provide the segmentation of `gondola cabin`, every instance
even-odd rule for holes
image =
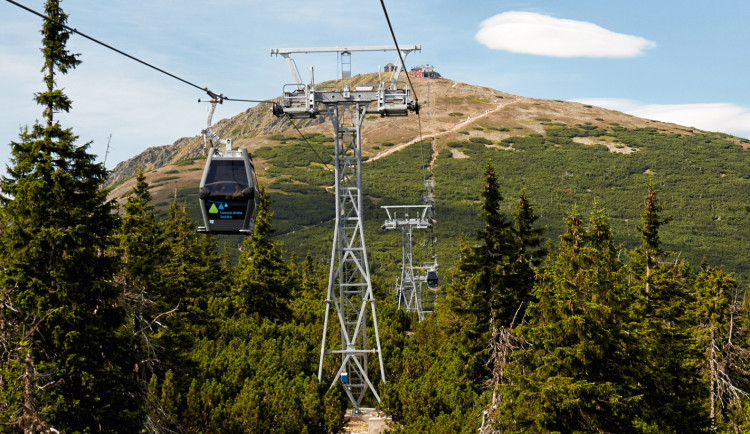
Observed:
[[[438,275],[436,270],[431,270],[427,272],[426,280],[427,284],[428,288],[436,288],[438,285]]]
[[[215,234],[252,234],[258,205],[259,195],[253,164],[246,149],[230,150],[220,150],[216,148],[210,148],[199,188],[199,195],[201,211],[205,227],[199,227],[197,231]]]

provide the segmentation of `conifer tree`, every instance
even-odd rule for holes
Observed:
[[[465,356],[471,358],[471,366],[480,370],[484,356],[475,353],[483,351],[483,342],[489,330],[489,304],[487,295],[481,291],[480,274],[477,269],[477,264],[472,250],[461,236],[459,244],[459,258],[452,273],[453,280],[447,289],[445,301],[439,307],[444,310],[442,317],[446,335],[458,345],[464,348]],[[472,371],[472,379],[479,374]]]
[[[532,289],[535,277],[536,269],[546,254],[546,250],[542,247],[544,228],[538,228],[533,226],[538,218],[523,189],[520,194],[514,218],[514,232],[517,252],[513,261],[506,272],[506,286],[514,289],[516,307],[512,318],[502,318],[493,313],[490,319],[489,359],[487,365],[492,369],[490,378],[485,383],[492,391],[492,400],[483,413],[482,423],[480,433],[493,433],[497,424],[498,408],[501,404],[501,385],[508,381],[507,372],[514,352],[522,348],[526,343],[515,334],[515,328],[524,322],[528,305],[532,300]]]
[[[533,209],[527,196],[524,188],[520,193],[514,220],[518,247],[520,251],[519,258],[521,262],[528,265],[528,269],[532,271],[532,275],[529,282],[533,281],[533,272],[532,267],[538,267],[542,262],[547,252],[543,246],[544,240],[543,235],[547,227],[536,227],[534,226],[539,217]]]
[[[188,216],[185,208],[173,201],[169,208],[170,217],[161,223],[164,239],[163,250],[165,255],[158,266],[159,288],[154,294],[155,308],[162,327],[155,331],[154,338],[161,355],[160,359],[162,375],[168,368],[174,371],[177,384],[186,385],[191,373],[185,353],[194,346],[194,342],[207,334],[210,326],[207,312],[211,298],[223,294],[226,290],[229,271],[224,268],[224,262],[218,254],[215,240],[197,232],[194,223]]]
[[[712,432],[739,432],[747,429],[750,424],[745,409],[750,383],[750,352],[743,346],[747,338],[747,330],[741,326],[746,313],[744,307],[739,300],[734,275],[726,274],[722,269],[708,266],[704,261],[695,282],[695,304],[691,310],[697,317],[697,325],[695,334],[696,342],[704,357],[703,376],[707,379],[709,407],[709,416]]]
[[[245,239],[242,246],[242,254],[235,273],[235,283],[232,289],[235,306],[240,312],[258,312],[261,316],[274,320],[286,321],[290,319],[288,303],[292,292],[292,281],[289,268],[283,257],[283,250],[278,244],[269,238],[274,231],[271,224],[272,213],[268,196],[265,192],[265,188],[261,186],[259,198],[258,214],[255,222],[253,234]]]
[[[499,209],[500,204],[503,199],[499,190],[494,165],[489,160],[485,172],[485,180],[482,193],[483,201],[480,215],[484,218],[484,228],[477,233],[479,245],[471,247],[462,244],[459,253],[460,258],[455,267],[454,280],[448,288],[444,305],[449,310],[448,333],[453,334],[463,349],[467,362],[467,369],[469,377],[478,382],[487,377],[488,373],[485,364],[487,359],[486,348],[490,335],[490,320],[496,307],[500,303],[500,299],[508,299],[512,295],[502,288],[502,292],[497,291],[502,268],[503,257],[509,258],[513,249],[511,229],[512,224]]]
[[[694,276],[688,264],[684,262],[665,260],[672,254],[662,249],[659,228],[670,221],[672,217],[662,217],[663,206],[659,203],[657,190],[651,179],[644,202],[641,226],[637,228],[641,234],[642,244],[631,252],[628,267],[628,280],[631,284],[632,301],[629,309],[631,321],[630,333],[639,343],[638,352],[632,352],[637,380],[640,385],[643,401],[641,419],[644,426],[656,431],[694,432],[706,427],[707,418],[705,403],[706,394],[700,383],[701,355],[693,343],[692,331],[694,326],[689,310],[692,300],[692,287]]]
[[[565,233],[560,237],[560,247],[553,260],[541,274],[535,289],[535,300],[529,308],[529,323],[518,327],[519,335],[530,343],[514,355],[515,362],[509,369],[510,380],[501,386],[503,397],[498,409],[497,426],[502,432],[632,432],[630,408],[639,400],[632,392],[633,382],[628,369],[628,343],[623,329],[624,309],[623,290],[619,283],[618,274],[621,266],[613,253],[612,235],[606,218],[595,207],[590,225],[586,229],[575,211],[567,217]]]
[[[311,254],[308,253],[303,264],[300,296],[307,300],[318,300],[322,298],[322,291],[320,291],[321,282],[317,275]]]
[[[322,267],[316,267],[313,261],[312,256],[308,253],[302,266],[301,275],[296,293],[291,302],[294,320],[302,324],[311,324],[319,322],[323,320],[324,306],[325,280],[322,276]]]
[[[122,332],[126,313],[120,305],[120,291],[109,280],[114,270],[113,258],[105,254],[117,224],[112,205],[102,187],[107,172],[88,151],[88,144],[78,146],[72,130],[64,128],[54,118],[54,113],[71,110],[71,101],[56,85],[56,75],[67,73],[81,62],[65,49],[69,34],[62,25],[67,19],[56,0],[48,0],[45,7],[46,16],[42,32],[46,91],[35,94],[35,100],[44,107],[45,125],[37,123],[21,132],[20,141],[11,143],[11,163],[0,184],[1,202],[0,260],[3,265],[0,286],[4,298],[3,321],[13,325],[13,334],[4,335],[3,347],[8,350],[0,364],[0,382],[7,387],[0,394],[3,423],[27,432],[39,432],[51,428],[67,432],[104,431],[137,432],[142,424],[142,409],[132,372],[134,364],[132,338]]]
[[[122,264],[121,274],[122,284],[126,286],[141,289],[151,289],[154,285],[155,270],[163,256],[161,249],[162,240],[161,229],[157,223],[153,205],[149,204],[152,200],[142,167],[136,173],[136,183],[132,190],[127,194],[120,229],[117,236],[119,242],[118,251]]]
[[[642,243],[641,248],[641,254],[643,254],[646,271],[646,275],[645,290],[647,294],[650,292],[650,281],[652,270],[657,264],[659,260],[666,258],[670,254],[662,249],[659,232],[660,227],[668,223],[672,220],[671,216],[662,218],[660,214],[665,208],[657,200],[658,191],[655,187],[653,178],[650,178],[648,186],[648,190],[641,216],[642,220],[642,226],[636,228],[641,234]]]
[[[161,229],[156,220],[147,182],[141,167],[136,176],[136,183],[131,192],[127,195],[120,228],[116,237],[118,244],[115,250],[120,260],[120,268],[115,281],[122,286],[134,336],[140,341],[143,353],[141,362],[137,367],[142,383],[148,381],[157,370],[156,365],[160,357],[152,338],[158,331],[162,305],[159,295],[158,274],[158,266],[165,257]]]
[[[288,264],[290,286],[292,289],[290,296],[290,298],[295,298],[299,297],[302,285],[303,275],[303,271],[301,267],[297,258],[296,252],[291,252]]]
[[[485,173],[485,181],[482,194],[483,200],[481,215],[486,223],[477,235],[479,245],[470,247],[462,244],[459,252],[460,258],[456,265],[452,284],[448,287],[445,304],[448,310],[445,323],[448,333],[455,334],[467,355],[468,376],[478,382],[486,381],[489,377],[487,349],[493,336],[497,336],[502,328],[509,330],[519,323],[522,317],[533,282],[533,256],[541,242],[541,230],[532,227],[537,217],[522,191],[514,224],[501,210],[502,195],[499,190],[498,182],[493,164],[489,160]]]

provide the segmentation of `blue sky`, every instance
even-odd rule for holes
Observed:
[[[708,3],[691,0],[631,1],[572,0],[522,1],[385,0],[400,45],[421,44],[423,51],[407,56],[407,66],[430,63],[446,78],[534,98],[582,101],[646,117],[750,138],[750,86],[745,84],[750,62],[745,52],[750,40],[750,2],[719,0]],[[117,0],[63,0],[70,26],[197,84],[234,98],[263,99],[276,97],[292,79],[283,58],[269,56],[269,48],[377,45],[393,44],[378,0],[153,0],[148,2]],[[73,112],[58,116],[64,126],[73,128],[81,143],[93,141],[91,150],[103,159],[108,136],[112,134],[108,168],[152,146],[169,144],[181,137],[198,135],[205,124],[207,106],[196,102],[206,94],[74,35],[68,48],[81,55],[82,65],[59,81],[73,101]],[[32,100],[33,92],[41,90],[40,19],[5,1],[0,2],[0,94],[3,98],[0,120],[0,165],[8,164],[9,142],[17,139],[20,125],[29,125],[41,117],[41,109]],[[309,68],[314,65],[316,82],[334,78],[338,74],[335,54],[296,55],[295,59],[304,79],[309,79]],[[352,55],[353,74],[371,72],[397,58],[394,54],[377,52]],[[225,103],[217,109],[215,120],[230,117],[250,107],[249,103]],[[23,4],[41,12],[43,0],[18,0]]]

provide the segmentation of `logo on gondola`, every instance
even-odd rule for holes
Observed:
[[[220,210],[223,210],[229,206],[227,203],[219,202],[210,202],[212,206],[208,209],[209,214],[216,214],[220,212]]]

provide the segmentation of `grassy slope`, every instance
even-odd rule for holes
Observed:
[[[575,206],[585,217],[595,198],[610,216],[617,240],[629,248],[637,244],[640,207],[649,176],[654,176],[673,222],[665,227],[663,237],[666,246],[697,265],[704,255],[710,262],[747,275],[750,268],[742,258],[750,235],[750,152],[741,146],[748,143],[724,135],[699,132],[579,104],[528,99],[445,80],[431,81],[432,117],[428,123],[422,115],[423,135],[436,137],[434,150],[417,143],[364,165],[366,233],[372,269],[382,282],[392,283],[400,267],[400,234],[379,229],[385,217],[380,205],[421,203],[423,172],[419,167],[433,155],[432,168],[435,178],[438,253],[444,275],[453,263],[459,235],[464,234],[470,241],[481,222],[478,216],[483,168],[491,157],[498,171],[509,211],[520,189],[524,186],[551,238],[561,233],[563,216]],[[269,186],[279,238],[301,257],[308,251],[322,260],[329,259],[333,225],[333,195],[325,189],[333,179],[312,150],[291,129],[282,134],[243,138],[252,151],[263,181]],[[155,169],[147,174],[157,206],[162,209],[176,193],[180,201],[186,201],[193,217],[198,217],[196,188],[203,160]],[[372,156],[418,137],[414,116],[393,120],[369,117],[363,130],[365,154]],[[327,165],[332,151],[330,125],[325,123],[303,129]],[[238,131],[241,119],[227,120],[224,128]],[[428,242],[426,234],[415,234],[415,242],[425,248]],[[112,193],[120,198],[129,187],[128,181]],[[425,99],[426,80],[418,82],[417,92]],[[226,237],[231,246],[238,240]]]
[[[715,134],[683,135],[661,134],[653,129],[628,130],[616,127],[607,131],[563,128],[548,126],[550,133],[558,130],[581,137],[606,133],[605,139],[639,150],[628,154],[611,152],[603,145],[578,144],[566,136],[514,138],[490,145],[466,141],[455,141],[439,153],[435,162],[437,234],[439,255],[444,271],[454,262],[458,238],[463,233],[470,241],[481,223],[478,216],[483,168],[490,157],[494,161],[506,200],[505,205],[511,213],[519,190],[524,187],[541,217],[539,223],[549,227],[548,237],[555,237],[562,232],[563,216],[575,207],[585,216],[591,209],[595,200],[609,214],[616,238],[627,249],[640,243],[635,228],[640,222],[640,209],[648,180],[652,175],[661,191],[666,214],[674,216],[674,221],[665,227],[662,237],[666,247],[697,266],[704,255],[712,264],[724,264],[728,269],[746,274],[749,269],[743,254],[750,232],[750,153]],[[370,199],[365,204],[367,242],[375,270],[386,274],[389,282],[399,270],[400,238],[378,228],[385,216],[379,205],[390,204],[419,203],[421,194],[420,145],[416,143],[400,152],[366,165],[365,189]],[[271,187],[282,190],[273,198],[279,219],[280,237],[289,247],[301,252],[310,251],[324,256],[329,254],[333,197],[318,192],[310,202],[299,186],[291,188],[272,182]],[[290,227],[288,217],[298,204],[302,209],[322,212],[320,220],[311,227]],[[416,241],[426,247],[426,236],[416,235]],[[463,158],[454,158],[451,150],[459,150]]]

